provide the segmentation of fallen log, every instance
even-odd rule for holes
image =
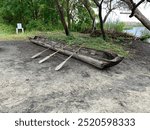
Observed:
[[[59,53],[70,56],[71,55],[73,54],[73,55],[72,57],[79,60],[94,66],[100,69],[106,69],[106,68],[114,66],[120,63],[124,58],[125,57],[121,57],[116,54],[103,51],[98,51],[94,49],[86,48],[85,47],[81,48],[79,52],[75,54],[74,55],[74,50],[75,50],[80,47],[78,46],[73,45],[68,47],[67,47],[59,52]],[[29,40],[33,43],[44,47],[49,48],[54,51],[57,51],[65,45],[64,43],[60,43],[52,41],[50,41],[46,38],[40,37],[41,36],[36,36],[33,38],[29,38]]]

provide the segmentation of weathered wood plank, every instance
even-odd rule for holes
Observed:
[[[85,55],[79,54],[81,53],[77,53],[73,55],[73,58],[77,59],[84,62],[94,66],[100,69],[103,69],[114,66],[120,63],[124,58],[122,57],[120,57],[116,55],[116,57],[115,57],[111,60],[102,58],[98,58],[102,60],[99,60]],[[35,40],[34,38],[30,38],[30,41],[35,44],[37,44],[41,46],[47,47],[55,51],[58,51],[58,48],[52,47],[49,42],[49,45],[47,41],[46,43],[43,39],[43,41],[38,39],[37,41],[35,37]],[[68,50],[61,50],[60,53],[64,54],[69,56],[73,54],[74,53]],[[112,55],[108,53],[108,55],[112,56],[113,57]],[[56,41],[55,43],[57,43]]]

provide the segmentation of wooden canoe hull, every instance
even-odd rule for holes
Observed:
[[[85,47],[83,48],[77,53],[73,55],[73,58],[77,59],[84,62],[94,66],[100,69],[105,69],[116,65],[120,63],[124,58],[119,56],[116,54],[111,53],[103,51],[98,51],[93,49],[85,48]],[[66,45],[64,43],[60,43],[52,41],[50,41],[47,39],[42,37],[36,36],[33,38],[29,38],[30,42],[31,42],[38,45],[48,48],[49,48],[54,51],[56,51],[62,47]],[[69,46],[67,49],[67,47],[61,50],[60,51],[59,53],[70,56],[71,55],[73,54],[75,49],[79,47],[80,46]],[[87,51],[86,55],[83,54]],[[71,48],[75,48],[72,50],[71,52]]]

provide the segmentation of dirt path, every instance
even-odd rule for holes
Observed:
[[[31,60],[30,57],[43,49],[43,48],[35,45],[28,42],[23,41],[9,42],[2,42],[1,40],[0,45],[0,112],[150,112],[150,45],[144,44],[136,43],[132,45],[133,53],[136,49],[137,56],[131,59],[126,59],[120,64],[114,67],[107,70],[102,71],[92,67],[79,61],[72,59],[67,64],[60,72],[54,71],[55,66],[59,64],[65,56],[61,56],[61,55],[54,57],[45,63],[40,65],[37,63],[40,59],[48,54],[48,53],[39,58],[35,60]]]

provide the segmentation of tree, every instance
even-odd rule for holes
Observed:
[[[141,0],[137,3],[134,3],[133,0],[131,0],[131,2],[133,6],[132,11],[131,9],[132,12],[130,16],[129,15],[130,18],[134,16],[134,13],[137,8],[143,3],[145,2],[145,0]],[[150,2],[150,0],[147,0],[147,2]]]
[[[66,4],[64,4],[65,12],[67,18],[67,22],[68,28],[70,31],[72,28],[72,24],[74,19],[75,11],[77,7],[78,0],[65,0],[66,2]]]
[[[36,29],[37,26],[39,28],[49,28],[51,29],[56,27],[59,25],[59,27],[63,25],[60,24],[61,23],[59,19],[60,19],[56,8],[55,7],[55,0],[0,0],[0,17],[5,23],[6,24],[10,24],[16,26],[16,23],[20,22],[29,29],[29,25],[32,29]],[[36,27],[35,26],[36,24]],[[39,27],[40,26],[42,27]]]
[[[70,9],[71,8],[70,5],[70,0],[66,0],[66,9],[67,15],[68,27],[69,31],[71,27],[71,22]]]
[[[60,17],[61,21],[65,31],[65,32],[68,37],[70,33],[69,34],[69,30],[67,24],[65,20],[64,11],[63,7],[60,5],[59,0],[56,0],[56,4]]]
[[[102,34],[104,41],[106,39],[106,35],[105,34],[103,21],[102,12],[102,5],[104,1],[105,0],[101,0],[100,2],[100,4],[98,0],[94,0],[94,2],[97,6],[99,11],[99,14],[100,26]]]
[[[105,14],[103,22],[104,24],[107,20],[110,14],[115,10],[121,7],[119,6],[122,6],[122,2],[119,1],[121,0],[104,0],[104,2],[105,8],[104,8],[106,12],[106,16]]]
[[[132,11],[131,9],[132,12],[130,16],[129,15],[130,18],[134,16],[134,13],[137,7],[141,5],[145,0],[141,0],[136,4],[131,0],[131,2],[133,6]]]
[[[89,0],[80,0],[80,1],[84,6],[88,12],[90,17],[92,20],[92,31],[94,32],[96,29],[96,22],[95,13],[92,8],[91,4]]]
[[[120,0],[124,2],[128,5],[129,8],[132,12],[130,16],[131,17],[135,16],[149,31],[150,29],[150,20],[147,19],[138,8],[138,6],[144,2],[143,0],[139,1],[137,4],[132,0]],[[150,0],[147,0],[147,2],[150,2]]]

